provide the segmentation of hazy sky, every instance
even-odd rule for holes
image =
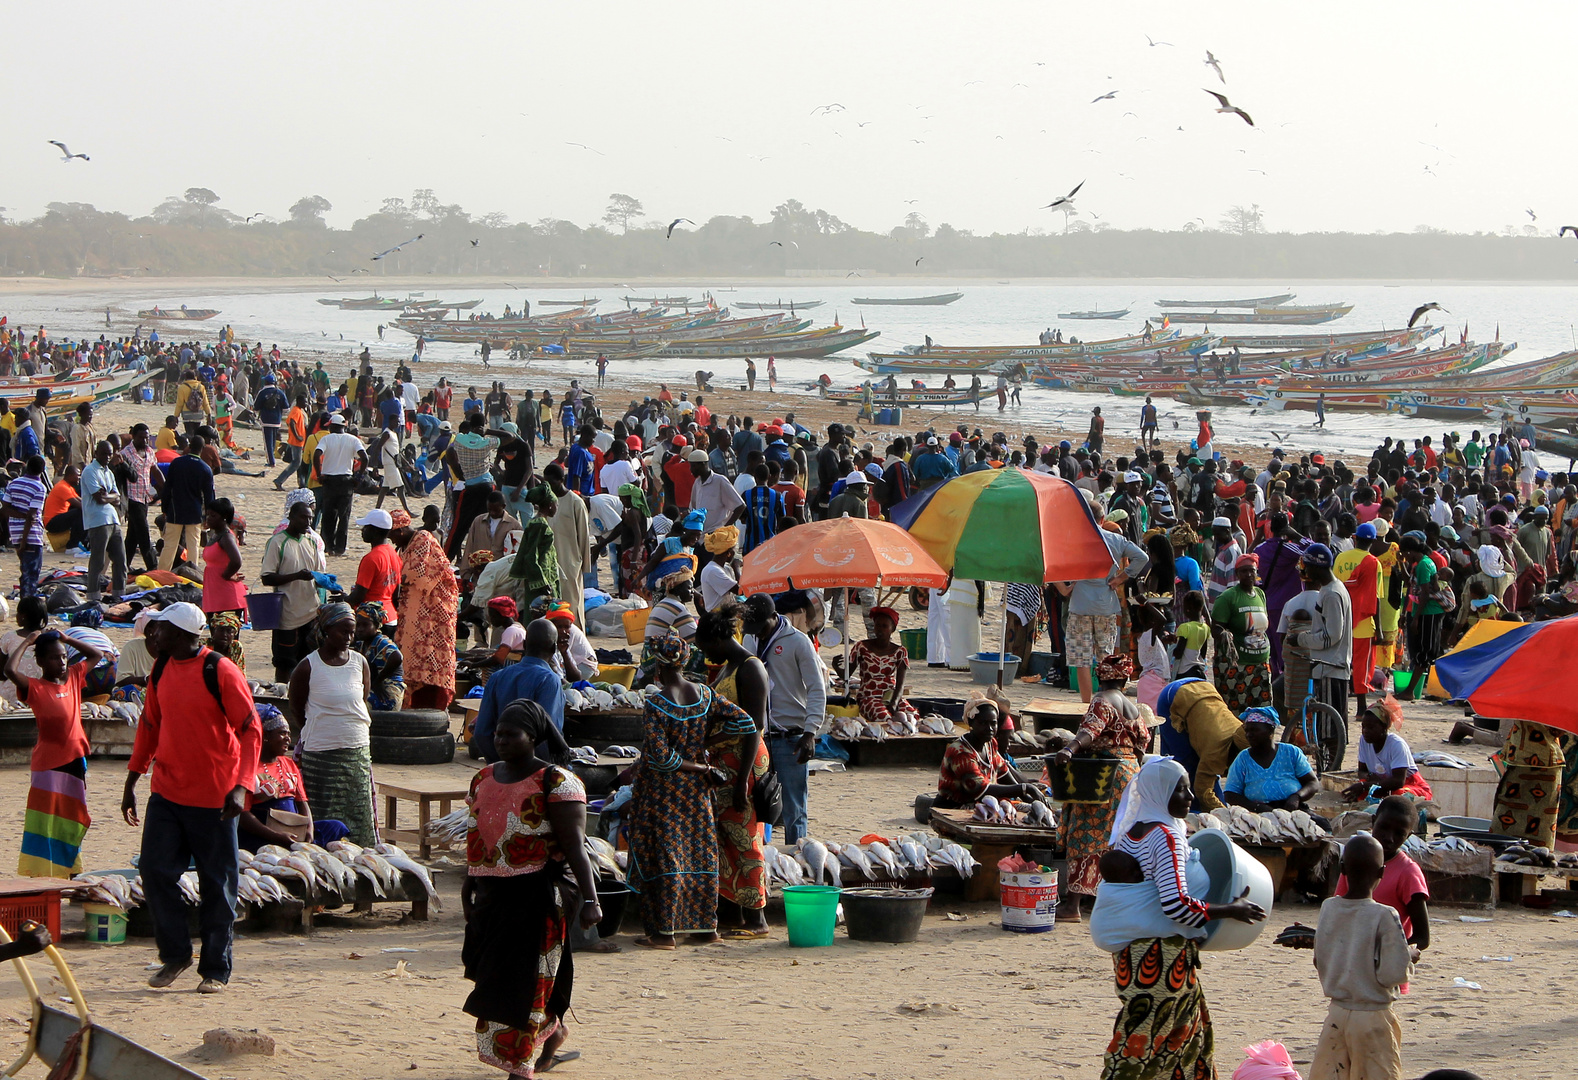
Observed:
[[[1270,230],[1409,230],[1422,223],[1465,232],[1526,225],[1532,207],[1543,230],[1578,218],[1568,201],[1578,150],[1565,128],[1578,103],[1570,56],[1578,4],[1403,3],[899,3],[347,3],[9,3],[4,24],[10,55],[39,61],[1,65],[9,149],[0,194],[8,216],[37,216],[49,201],[81,201],[138,215],[189,186],[211,187],[234,213],[281,216],[301,194],[325,195],[340,226],[420,187],[477,214],[500,210],[512,220],[598,221],[610,191],[637,196],[655,219],[740,214],[763,220],[785,197],[823,208],[862,228],[890,229],[908,212],[980,232],[1062,227],[1062,217],[1036,208],[1084,180],[1077,208],[1119,227],[1177,228],[1199,216],[1213,224],[1229,205],[1259,203]],[[1217,113],[1205,87],[1226,92],[1259,126]],[[60,139],[93,159],[63,164],[47,140]],[[1202,62],[1208,48],[1221,60],[1226,86]]]

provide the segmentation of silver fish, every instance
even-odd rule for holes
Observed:
[[[808,837],[803,837],[799,843],[799,849],[809,871],[808,876],[813,883],[822,884],[824,876],[824,867],[827,861],[828,850],[822,843]]]
[[[847,865],[862,872],[868,880],[875,880],[877,876],[876,872],[866,854],[857,844],[850,843],[842,846],[839,850],[839,859]]]
[[[385,859],[393,868],[417,877],[423,886],[430,900],[436,908],[442,909],[441,901],[433,884],[429,870],[418,863],[397,846],[389,844],[379,844],[375,849],[378,855]]]
[[[873,841],[866,846],[866,853],[887,870],[892,878],[903,878],[904,874],[892,850],[885,844],[878,841]]]

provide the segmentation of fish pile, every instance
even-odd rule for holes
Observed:
[[[1428,765],[1462,770],[1466,770],[1474,767],[1468,762],[1452,754],[1437,750],[1424,750],[1414,755],[1416,765]]]
[[[610,842],[601,837],[586,835],[585,846],[589,857],[600,878],[620,881],[624,881],[624,871],[618,860],[619,853]]]
[[[1520,841],[1507,847],[1498,857],[1496,861],[1498,865],[1515,865],[1539,868],[1556,868],[1571,869],[1578,868],[1578,853],[1565,853],[1559,856],[1544,846],[1536,846],[1524,841]]]
[[[440,843],[451,848],[464,847],[469,824],[469,808],[463,806],[441,817],[429,820],[426,829],[426,835],[430,842]]]
[[[644,691],[627,688],[619,684],[605,683],[593,683],[583,689],[568,686],[564,691],[566,709],[577,712],[605,712],[615,710],[641,710],[644,706]]]
[[[972,813],[972,820],[994,824],[1021,825],[1054,829],[1058,826],[1056,814],[1046,804],[1032,800],[999,800],[987,794],[978,801]]]
[[[1221,807],[1205,813],[1187,815],[1185,820],[1189,833],[1205,828],[1220,828],[1234,839],[1253,845],[1301,844],[1320,842],[1330,837],[1330,833],[1303,810],[1289,811],[1280,808],[1258,814],[1235,805]]]
[[[84,701],[81,711],[81,720],[91,720],[116,721],[135,727],[140,719],[142,706],[134,702],[112,701],[105,704]]]
[[[604,756],[621,759],[637,759],[640,755],[639,747],[620,745],[611,745],[604,748],[602,752]]]
[[[951,719],[937,715],[919,716],[912,712],[896,712],[891,719],[881,725],[872,723],[859,716],[849,717],[840,717],[835,720],[829,733],[833,739],[843,741],[881,741],[891,738],[901,738],[921,734],[944,735],[955,735],[955,726]]]
[[[140,877],[134,880],[117,874],[94,875],[85,873],[74,878],[77,886],[69,895],[81,902],[98,903],[126,910],[140,905],[143,900]]]
[[[596,765],[598,757],[597,751],[592,747],[590,745],[571,748],[569,752],[571,764]]]
[[[770,883],[783,885],[826,884],[843,887],[846,870],[853,879],[903,881],[910,872],[925,872],[933,868],[949,867],[968,878],[978,864],[968,850],[957,844],[939,837],[916,833],[900,838],[870,838],[862,843],[823,842],[807,837],[801,840],[792,854],[769,845],[764,850]]]
[[[376,897],[383,899],[400,884],[402,873],[415,877],[436,907],[442,907],[427,868],[420,865],[396,845],[382,843],[370,848],[363,848],[347,840],[338,840],[323,846],[296,842],[289,850],[277,845],[264,845],[254,854],[240,851],[243,874],[250,869],[260,876],[300,883],[306,896],[316,898],[332,893],[343,899],[354,898],[358,879],[367,881]]]

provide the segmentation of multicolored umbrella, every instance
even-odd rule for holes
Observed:
[[[1032,584],[1105,577],[1114,565],[1095,518],[1079,489],[1061,478],[1013,467],[969,473],[908,498],[890,509],[891,520],[906,529],[940,565],[963,579]]]
[[[1578,699],[1572,696],[1565,663],[1578,649],[1578,616],[1519,626],[1487,642],[1439,658],[1434,665],[1437,678],[1453,699],[1467,700],[1477,713],[1490,718],[1526,720],[1578,734]]]
[[[798,526],[776,535],[744,556],[739,586],[741,594],[782,592],[791,588],[872,587],[879,585],[942,588],[948,575],[913,537],[898,526],[885,521],[842,517]]]

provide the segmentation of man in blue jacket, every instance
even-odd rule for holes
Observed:
[[[564,724],[564,698],[561,679],[549,664],[558,647],[558,630],[549,620],[537,618],[527,626],[522,659],[492,675],[487,682],[474,726],[471,750],[490,763],[499,760],[493,741],[495,724],[499,715],[507,705],[521,697],[536,701],[547,713],[554,726],[562,732]]]
[[[284,413],[289,409],[289,400],[277,386],[273,375],[264,376],[263,386],[254,400],[253,407],[257,413],[265,446],[267,467],[275,463],[274,452]]]

